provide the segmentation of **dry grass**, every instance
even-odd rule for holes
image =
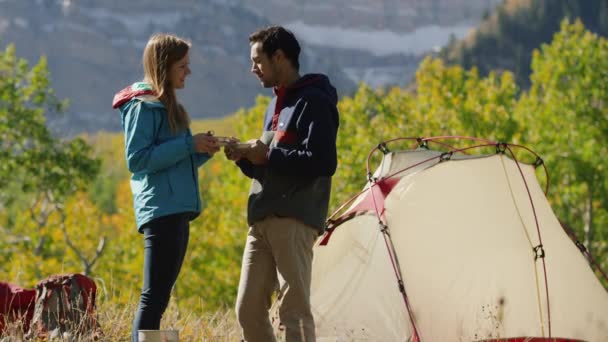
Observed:
[[[174,329],[179,331],[180,341],[210,341],[214,342],[237,341],[241,338],[233,312],[229,310],[222,310],[212,313],[199,315],[171,305],[165,314],[160,329]],[[96,316],[103,334],[100,339],[94,339],[90,336],[80,333],[75,329],[62,335],[53,337],[48,341],[63,341],[67,342],[78,341],[130,341],[131,326],[136,307],[135,303],[127,305],[118,305],[107,302],[97,306]],[[9,324],[0,338],[0,342],[10,342],[24,341],[21,324],[17,321]]]

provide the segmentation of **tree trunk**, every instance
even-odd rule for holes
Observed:
[[[588,188],[589,193],[588,200],[586,207],[586,211],[584,217],[585,244],[585,246],[590,254],[593,255],[592,246],[594,238],[593,211],[593,197],[592,184]]]

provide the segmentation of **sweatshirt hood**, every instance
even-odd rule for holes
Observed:
[[[331,104],[336,105],[338,101],[338,98],[336,89],[331,83],[329,79],[326,75],[322,74],[306,74],[285,89],[288,92],[295,91],[310,90],[313,88],[318,90],[327,97]],[[278,88],[274,88],[275,94],[278,94],[280,90]]]
[[[116,93],[113,99],[112,106],[113,109],[116,109],[120,107],[124,104],[130,101],[134,98],[139,96],[143,96],[150,95],[154,96],[155,92],[149,84],[144,82],[137,82],[123,89]]]

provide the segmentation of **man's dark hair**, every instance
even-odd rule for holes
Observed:
[[[272,26],[256,31],[249,36],[249,41],[252,45],[257,42],[261,42],[263,51],[268,57],[272,57],[277,50],[282,50],[287,59],[290,61],[295,69],[299,71],[299,54],[301,50],[298,42],[292,32],[280,26]]]

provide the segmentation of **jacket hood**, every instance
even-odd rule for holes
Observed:
[[[326,75],[322,74],[306,74],[299,79],[294,83],[292,85],[288,86],[286,90],[289,92],[294,91],[302,91],[304,90],[309,91],[315,89],[319,91],[324,94],[331,104],[336,105],[338,102],[338,98],[336,89],[331,83],[329,79]],[[274,88],[276,94],[278,93],[278,89]]]
[[[137,82],[129,86],[116,93],[113,99],[112,108],[116,109],[120,107],[124,104],[130,101],[134,98],[139,96],[156,95],[152,88],[148,83],[142,82]]]

